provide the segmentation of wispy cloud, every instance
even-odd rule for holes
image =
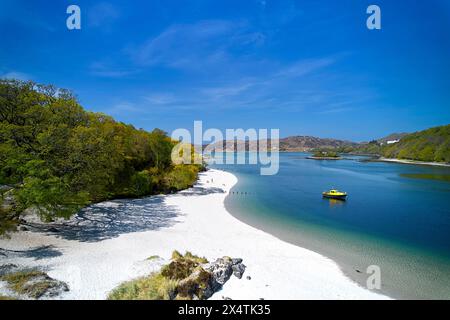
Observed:
[[[177,24],[169,27],[157,36],[152,38],[141,44],[128,49],[130,55],[135,63],[142,66],[162,65],[174,68],[205,68],[213,64],[221,64],[226,60],[231,58],[229,50],[234,46],[240,46],[240,47],[260,45],[264,42],[264,35],[259,32],[249,30],[246,23],[242,21],[210,20],[189,24]]]
[[[144,97],[144,101],[145,100],[152,105],[168,105],[176,103],[178,101],[174,96],[173,94],[167,93],[154,93]]]
[[[96,4],[87,10],[87,18],[88,26],[96,28],[101,26],[105,30],[109,30],[110,24],[120,17],[120,10],[114,5],[110,3],[106,2],[101,2]]]
[[[143,78],[147,77],[157,85],[158,90],[152,90],[137,97],[127,105],[115,107],[116,112],[143,114],[151,112],[167,112],[168,108],[178,112],[188,110],[204,111],[211,110],[229,110],[246,109],[279,112],[295,112],[307,110],[313,113],[338,113],[354,108],[360,93],[356,87],[346,87],[341,81],[345,75],[336,74],[333,68],[339,61],[348,57],[348,53],[339,53],[318,57],[303,57],[296,60],[277,60],[255,55],[255,49],[263,48],[266,44],[266,35],[260,30],[252,28],[248,21],[207,20],[188,24],[177,24],[169,26],[157,35],[139,44],[127,47],[123,50],[128,58],[130,69],[139,70]],[[113,62],[93,64],[92,73],[101,76],[118,77],[130,75],[129,69],[112,69]],[[162,68],[169,68],[172,74],[181,75],[185,79],[188,72],[190,80],[180,84],[168,82],[160,83],[154,76]],[[291,19],[299,14],[294,7]]]
[[[30,80],[34,79],[33,78],[32,76],[26,73],[15,71],[10,71],[3,74],[0,74],[0,78],[7,79],[13,79],[25,81]]]
[[[308,59],[302,60],[295,63],[283,69],[276,74],[276,76],[283,77],[292,77],[292,78],[304,76],[320,69],[322,69],[335,63],[336,59],[329,57],[328,58]]]
[[[106,112],[112,115],[121,115],[131,113],[138,113],[142,112],[142,109],[138,107],[133,103],[129,102],[120,102],[105,110],[103,111]]]
[[[126,69],[119,67],[113,66],[110,62],[106,62],[97,61],[92,63],[91,64],[89,68],[90,74],[101,77],[112,78],[122,78],[136,73],[138,71]]]

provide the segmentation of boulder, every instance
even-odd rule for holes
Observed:
[[[211,273],[218,287],[220,287],[228,281],[231,276],[233,272],[232,268],[233,264],[232,263],[232,259],[228,257],[222,257],[224,258],[219,258],[215,261],[211,263],[205,264],[204,267],[205,270]]]
[[[232,267],[234,277],[235,276],[239,279],[241,279],[245,271],[246,267],[243,263],[239,262],[241,263],[235,264]]]
[[[245,266],[240,258],[234,259],[227,257],[215,259],[215,262],[206,263],[196,266],[197,264],[185,265],[189,260],[185,261],[182,259],[175,260],[161,271],[163,275],[172,279],[176,279],[180,280],[176,289],[177,299],[186,299],[201,300],[210,298],[214,293],[221,289],[224,284],[228,281],[233,274],[240,279],[245,271]],[[180,272],[181,269],[185,272]],[[182,266],[178,264],[183,264]]]
[[[204,265],[204,269],[212,273],[214,278],[218,285],[222,286],[224,284],[228,281],[233,273],[237,278],[241,279],[246,267],[242,262],[243,260],[240,258],[233,259],[229,257],[222,257],[224,258],[219,258],[215,261]]]

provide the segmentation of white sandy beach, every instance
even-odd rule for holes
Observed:
[[[384,158],[382,157],[378,159],[378,161],[385,162],[398,163],[402,164],[419,165],[433,166],[444,167],[450,167],[450,164],[447,163],[431,162],[418,161],[412,160],[398,159]]]
[[[13,263],[24,266],[38,266],[44,268],[51,277],[68,283],[71,290],[60,297],[64,299],[105,299],[110,291],[122,282],[147,274],[158,269],[164,260],[145,260],[151,256],[157,255],[168,260],[173,250],[183,252],[187,250],[212,260],[224,255],[242,259],[247,268],[242,280],[232,276],[223,289],[215,294],[211,299],[221,299],[225,297],[236,299],[384,299],[388,297],[366,290],[346,277],[333,261],[314,252],[289,244],[239,221],[226,211],[224,201],[228,192],[237,181],[235,176],[224,171],[210,170],[201,174],[197,188],[174,195],[161,196],[164,207],[177,212],[175,217],[176,223],[153,230],[128,233],[98,241],[84,242],[28,231],[13,234],[10,240],[0,239],[0,248],[17,251],[51,245],[51,253],[43,256],[15,255],[0,256],[0,264]],[[114,206],[116,202],[105,202],[103,206]],[[0,283],[0,293],[5,285]],[[138,202],[144,206],[146,202]]]

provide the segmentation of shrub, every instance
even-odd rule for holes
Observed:
[[[169,279],[165,277],[160,273],[156,273],[150,276],[141,278],[121,284],[120,286],[112,291],[108,297],[109,300],[169,300],[174,298],[178,281]]]
[[[113,300],[158,300],[181,299],[192,299],[194,295],[201,299],[205,297],[212,275],[203,269],[200,265],[208,262],[205,258],[199,257],[187,251],[184,256],[179,252],[175,250],[172,254],[172,261],[167,265],[163,266],[160,272],[123,283],[109,294],[108,299]],[[158,256],[153,256],[148,259],[150,259]]]
[[[4,275],[0,277],[0,280],[7,282],[9,288],[18,294],[27,296],[35,299],[39,298],[48,292],[52,289],[60,286],[60,282],[56,281],[43,272],[35,270],[29,271],[20,271]]]

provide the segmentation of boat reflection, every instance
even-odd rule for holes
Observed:
[[[329,203],[329,207],[331,208],[344,206],[346,203],[347,202],[342,200],[336,199],[328,199]]]

